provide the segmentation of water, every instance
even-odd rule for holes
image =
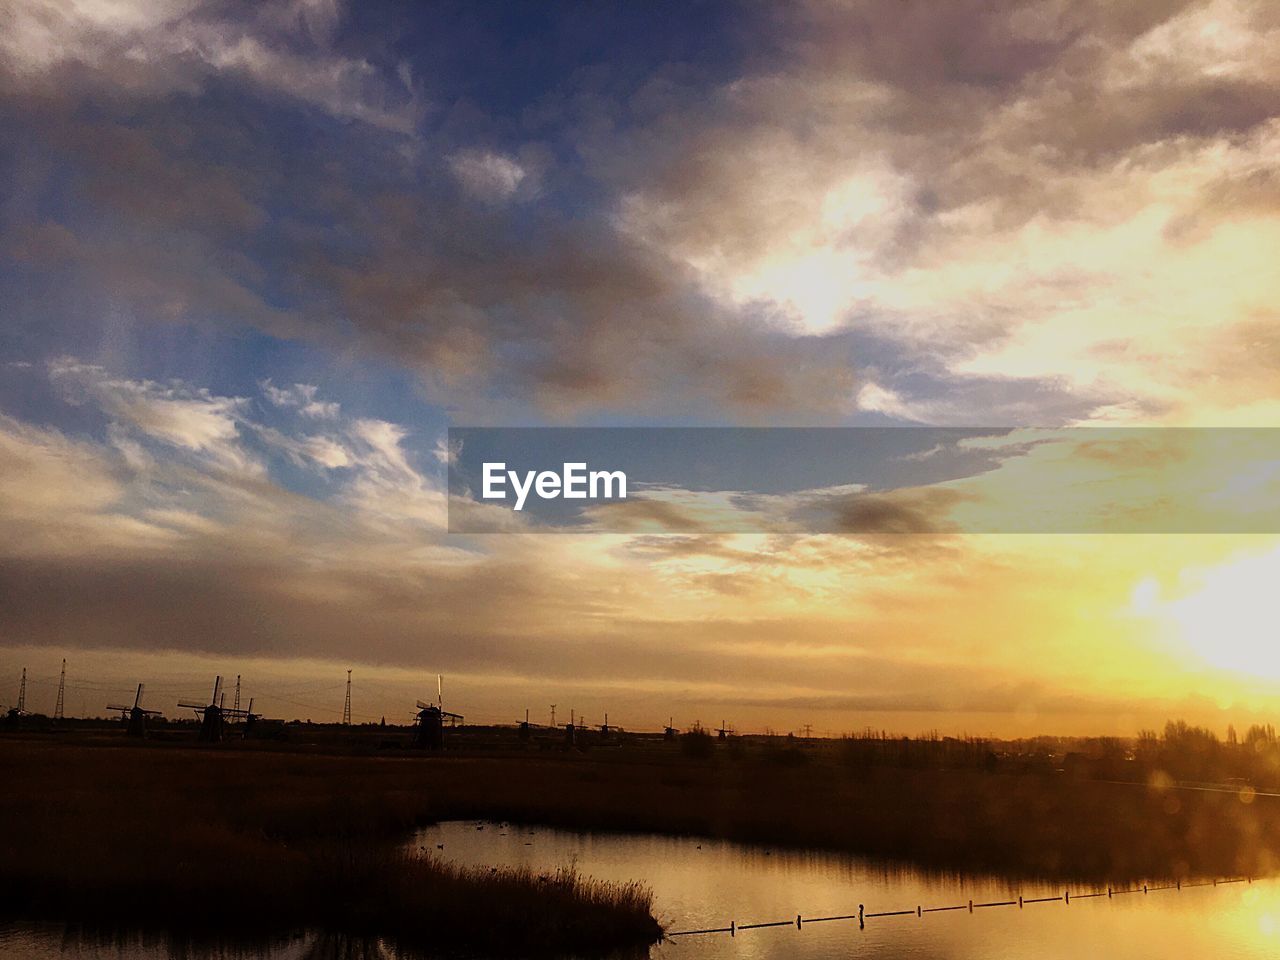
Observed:
[[[1166,960],[1170,957],[1257,960],[1280,955],[1280,880],[1136,893],[1082,900],[967,910],[967,903],[1062,895],[1064,885],[1019,884],[996,877],[929,873],[841,855],[762,848],[732,843],[648,835],[591,834],[470,821],[439,824],[418,832],[412,844],[425,854],[473,866],[526,866],[541,873],[572,863],[579,871],[605,880],[643,880],[654,889],[656,915],[671,931],[790,919],[791,926],[681,938],[653,947],[650,960],[800,960],[848,956],[942,960],[1093,960]],[[105,943],[68,939],[59,927],[0,929],[0,960],[150,960],[184,954],[180,947],[166,941]],[[378,943],[351,944],[305,935],[224,954],[261,960],[396,957],[388,947]],[[793,926],[796,913],[811,917],[857,913],[860,902],[868,913],[965,904],[964,911],[868,919],[863,930],[855,920]],[[1089,891],[1085,885],[1070,885],[1073,895]]]
[[[551,829],[452,821],[422,830],[415,844],[424,851],[466,865],[523,865],[542,872],[573,862],[581,872],[603,879],[646,881],[654,891],[655,914],[670,931],[727,926],[730,920],[742,923],[792,920],[789,927],[679,938],[652,949],[652,960],[742,960],[864,957],[1041,960],[1210,958],[1218,960],[1275,958],[1280,952],[1280,880],[1189,888],[1033,905],[869,919],[862,931],[854,919],[794,927],[796,913],[812,917],[856,914],[860,903],[870,912],[995,901],[1061,895],[1066,886],[1013,883],[993,877],[931,874],[842,855],[753,847],[734,843],[647,835],[582,834]],[[1089,892],[1085,886],[1069,885],[1072,893]]]

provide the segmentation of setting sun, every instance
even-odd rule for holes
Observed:
[[[1131,605],[1134,613],[1160,622],[1172,642],[1182,645],[1210,667],[1259,679],[1280,680],[1280,636],[1277,632],[1280,592],[1280,548],[1265,552],[1242,555],[1216,566],[1183,570],[1174,596],[1166,598],[1159,582],[1153,578],[1142,579],[1133,590]]]

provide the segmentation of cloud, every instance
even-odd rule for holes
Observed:
[[[467,150],[453,154],[449,159],[450,167],[454,175],[466,190],[474,196],[481,200],[503,201],[512,197],[520,187],[527,175],[525,169],[517,162],[509,157],[485,151]]]
[[[1148,417],[1197,407],[1183,373],[1170,368],[1188,354],[1194,329],[1240,321],[1277,294],[1256,263],[1227,266],[1278,228],[1270,205],[1244,200],[1265,183],[1280,106],[1271,92],[1278,77],[1274,18],[1258,3],[1075,4],[963,3],[937,8],[870,1],[803,5],[781,17],[779,49],[754,71],[711,91],[667,89],[652,124],[624,131],[604,130],[590,153],[619,192],[619,218],[631,235],[684,260],[726,303],[773,303],[801,330],[823,333],[847,326],[903,346],[903,353],[937,364],[930,376],[874,385],[897,398],[890,415],[923,410],[933,422],[956,417],[971,377],[1026,383],[1028,423],[1055,387],[1099,408],[1128,403]],[[1147,342],[1147,357],[1092,353],[1109,332],[1127,331]],[[1205,204],[1230,212],[1237,236],[1211,236],[1223,215],[1205,212]]]
[[[340,118],[357,120],[405,134],[413,130],[420,109],[410,87],[386,78],[368,61],[341,55],[329,45],[338,19],[335,3],[266,3],[248,20],[232,16],[233,11],[199,0],[163,0],[159,2],[61,3],[51,0],[20,0],[9,8],[4,39],[0,41],[0,65],[13,83],[45,92],[73,85],[105,84],[126,93],[150,97],[197,93],[220,74],[236,77],[272,94],[317,106]]]
[[[304,435],[288,434],[277,429],[260,424],[251,424],[252,428],[261,439],[272,448],[281,452],[295,464],[302,467],[317,466],[329,471],[353,466],[355,462],[352,453],[339,437],[322,435]]]
[[[758,417],[800,418],[839,408],[854,381],[841,345],[794,338],[764,314],[725,305],[708,296],[696,274],[619,230],[605,201],[588,199],[580,168],[555,161],[554,144],[537,140],[481,150],[462,131],[410,130],[401,113],[378,104],[395,100],[392,78],[370,73],[367,61],[335,53],[338,25],[320,29],[272,4],[245,21],[202,6],[141,10],[125,4],[113,17],[52,16],[33,3],[19,7],[28,53],[10,58],[19,76],[0,100],[9,122],[35,135],[29,155],[35,174],[18,212],[38,210],[55,170],[74,171],[69,188],[93,218],[16,216],[0,239],[10,256],[34,274],[70,276],[91,303],[107,296],[148,320],[231,326],[253,324],[273,335],[388,356],[419,374],[432,393],[486,420],[534,400],[547,416],[571,417],[593,408],[677,409],[685,398]],[[272,122],[245,129],[245,113],[283,115],[326,131],[313,141]],[[294,115],[302,102],[322,106],[329,119],[368,118],[372,129],[324,128],[324,117]],[[368,46],[368,37],[344,37],[346,49]],[[272,158],[291,156],[288,176]],[[477,194],[498,202],[475,205]]]
[[[438,532],[447,525],[447,499],[443,489],[443,478],[438,476],[429,479],[410,463],[403,442],[408,434],[402,426],[382,420],[365,418],[354,420],[346,430],[357,472],[344,493],[344,501],[368,516],[374,516],[393,523],[411,522],[424,525],[427,529]]]
[[[56,431],[37,429],[6,416],[0,416],[0,500],[3,504],[10,549],[17,552],[55,548],[58,544],[75,542],[98,513],[109,511],[124,498],[125,488],[118,471],[114,469],[109,458],[89,444],[78,442]]]
[[[905,490],[884,494],[856,494],[843,496],[818,508],[832,511],[834,515],[833,527],[837,531],[862,534],[934,534],[957,531],[957,526],[949,517],[950,509],[965,496],[959,492],[951,490]]]
[[[247,16],[193,4],[58,8],[30,1],[16,7],[4,116],[29,137],[29,167],[2,244],[25,269],[73,276],[91,301],[108,297],[151,319],[229,326],[253,324],[273,335],[379,355],[416,372],[432,396],[478,423],[499,420],[533,402],[543,417],[570,418],[625,411],[656,417],[686,411],[758,422],[823,422],[857,413],[963,423],[990,408],[1004,422],[1057,422],[1126,409],[1145,419],[1203,416],[1185,386],[1221,373],[1195,352],[1208,327],[1247,322],[1278,292],[1261,258],[1280,219],[1264,199],[1277,135],[1275,24],[1266,4],[1219,0],[1146,5],[958,2],[946,10],[874,0],[806,4],[750,20],[742,62],[726,78],[655,62],[622,87],[587,69],[535,94],[526,112],[458,100],[443,78],[432,100],[459,104],[427,125],[414,71],[336,5],[266,4]],[[95,217],[49,217],[52,184]],[[909,356],[910,366],[886,371],[866,350]],[[293,122],[324,134],[310,139],[284,123],[243,124],[245,115]],[[1216,388],[1208,402],[1224,411],[1243,400]]]
[[[193,389],[178,381],[167,384],[112,377],[101,367],[82,363],[74,358],[62,357],[49,362],[49,376],[53,383],[63,390],[65,398],[72,403],[94,402],[118,425],[131,427],[147,438],[205,456],[222,467],[244,472],[256,472],[261,467],[241,444],[239,428],[247,402],[244,398],[217,396],[204,389]]]
[[[856,399],[856,406],[862,410],[883,413],[899,419],[921,422],[928,422],[929,418],[925,408],[907,402],[894,390],[882,387],[874,382],[865,382],[858,391]]]
[[[290,495],[278,485],[275,456],[325,475],[338,486],[330,492],[335,501],[370,526],[406,522],[438,533],[445,526],[445,499],[440,475],[422,473],[404,444],[409,430],[384,419],[342,417],[339,405],[318,400],[319,386],[299,383],[282,389],[265,379],[260,386],[273,405],[299,413],[302,429],[281,429],[254,418],[248,399],[222,396],[176,378],[164,384],[113,376],[101,367],[64,356],[48,364],[49,378],[69,404],[97,408],[108,420],[107,434],[122,473],[148,489],[147,516],[156,516],[156,498],[177,495],[178,501],[163,508],[189,509],[192,485],[204,491],[199,507],[209,515],[279,514],[265,529],[271,530],[309,504],[331,523],[338,516],[307,497],[299,497],[283,513],[278,499]],[[327,432],[310,433],[319,406]],[[437,467],[433,453],[426,454]]]
[[[317,400],[318,387],[314,385],[296,383],[289,387],[277,387],[268,379],[259,383],[263,393],[272,404],[278,407],[295,408],[303,416],[315,419],[331,420],[337,418],[340,412],[340,403]]]

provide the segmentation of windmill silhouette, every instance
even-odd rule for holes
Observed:
[[[202,742],[220,742],[225,738],[225,722],[230,719],[243,719],[248,729],[260,716],[253,712],[253,699],[251,698],[247,709],[225,708],[225,694],[222,690],[222,677],[217,675],[209,705],[203,705],[190,701],[179,701],[178,706],[196,711],[201,717],[201,725],[198,740]]]
[[[437,702],[433,703],[417,700],[416,728],[414,742],[415,747],[437,750],[443,748],[443,728],[445,723],[455,725],[464,719],[462,715],[443,710],[442,677],[438,676]]]
[[[121,719],[127,724],[126,729],[127,735],[133,737],[144,737],[146,732],[146,720],[148,716],[160,715],[162,711],[144,709],[141,705],[144,689],[144,683],[138,683],[134,702],[132,706],[113,704],[107,705],[107,709],[121,712]]]
[[[10,707],[5,715],[5,722],[7,726],[16,728],[20,725],[22,717],[26,716],[25,700],[27,677],[27,670],[23,667],[21,678],[18,697],[16,705]]]

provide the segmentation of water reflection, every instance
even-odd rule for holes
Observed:
[[[991,958],[1166,958],[1171,957],[1272,958],[1280,947],[1280,884],[1270,881],[1219,887],[1201,887],[1061,902],[914,915],[914,908],[1060,896],[1069,885],[1073,893],[1090,891],[1087,885],[1021,882],[1007,878],[926,871],[839,854],[766,848],[725,842],[647,835],[585,834],[507,824],[455,822],[424,828],[414,842],[419,851],[464,864],[522,865],[538,871],[573,862],[582,872],[607,880],[643,879],[653,887],[657,917],[670,929],[693,929],[811,917],[857,914],[859,903],[869,912],[911,910],[913,915],[870,919],[862,930],[854,920],[744,931],[732,938],[719,934],[677,939],[652,949],[653,959],[754,960],[767,957],[820,958],[843,955],[971,960]]]
[[[329,932],[310,931],[269,938],[238,938],[194,936],[121,929],[92,928],[71,924],[39,923],[0,923],[0,960],[175,960],[440,960],[440,954],[404,948],[382,938]],[[650,960],[650,951],[641,948],[592,958],[562,957],[548,960]]]
[[[252,938],[180,934],[44,923],[13,923],[0,926],[0,957],[28,960],[108,960],[272,960],[421,960],[425,955],[419,952],[406,952],[379,938],[328,932],[301,932],[286,936]]]

